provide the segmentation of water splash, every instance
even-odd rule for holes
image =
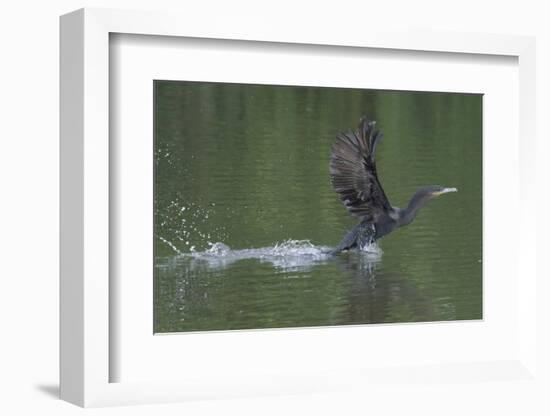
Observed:
[[[193,251],[197,245],[199,249],[205,249],[207,246],[207,242],[216,239],[226,239],[227,235],[223,225],[213,227],[211,223],[211,218],[217,215],[215,208],[215,203],[206,204],[189,201],[183,202],[183,197],[177,193],[170,202],[165,205],[162,210],[155,211],[156,218],[157,236],[164,244],[177,254],[181,254],[182,252]],[[162,244],[160,249],[164,251]]]
[[[241,260],[251,259],[255,259],[263,263],[270,263],[276,268],[282,269],[286,271],[297,270],[304,270],[308,269],[316,263],[327,260],[330,256],[331,247],[322,246],[316,246],[307,240],[287,240],[270,247],[232,250],[229,246],[219,242],[211,244],[211,246],[208,250],[201,252],[197,252],[186,254],[196,260],[204,262],[211,268],[222,268]]]
[[[369,257],[381,257],[383,253],[382,249],[380,248],[376,242],[374,242],[374,243],[363,246],[360,250],[360,252],[364,253]]]
[[[242,249],[232,249],[227,245],[221,242],[209,243],[210,247],[203,251],[192,251],[188,253],[180,253],[172,259],[177,264],[185,262],[190,269],[201,269],[206,267],[210,269],[223,269],[238,261],[254,259],[262,263],[269,263],[275,268],[285,272],[292,271],[307,271],[316,265],[325,263],[336,256],[332,252],[333,248],[328,246],[316,246],[308,240],[295,240],[289,239],[269,247]],[[367,261],[379,261],[383,251],[375,244],[357,253]]]
[[[164,238],[160,236],[158,236],[159,239],[167,245],[178,254],[182,254],[182,252],[171,242]]]

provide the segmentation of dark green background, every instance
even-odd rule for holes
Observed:
[[[482,317],[482,95],[472,94],[387,91],[188,82],[155,81],[155,332],[325,325],[359,323],[478,319]],[[433,184],[457,187],[460,192],[442,196],[425,207],[411,225],[395,232],[378,242],[384,253],[375,263],[359,253],[348,253],[306,268],[280,268],[253,258],[214,267],[175,253],[207,250],[209,243],[222,242],[233,249],[269,247],[288,239],[309,240],[316,246],[335,246],[356,220],[350,217],[331,188],[328,173],[329,150],[338,132],[355,128],[360,117],[365,114],[375,120],[385,136],[377,151],[378,174],[392,205],[405,206],[417,187]]]

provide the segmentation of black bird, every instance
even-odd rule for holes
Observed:
[[[421,188],[412,197],[407,207],[402,209],[391,205],[382,188],[377,176],[375,160],[376,147],[382,138],[383,134],[375,128],[376,122],[363,117],[360,121],[357,132],[340,133],[337,137],[332,149],[330,160],[330,175],[333,188],[338,193],[343,204],[352,215],[360,219],[360,223],[355,226],[343,239],[334,252],[338,252],[355,248],[362,249],[396,229],[411,223],[419,210],[426,202],[435,197],[450,192],[456,192],[457,188],[451,188],[434,185]]]

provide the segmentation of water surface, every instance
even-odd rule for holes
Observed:
[[[155,81],[155,285],[154,304],[155,332],[165,332],[476,319],[482,318],[482,213],[482,96],[471,94],[433,93]],[[385,237],[369,252],[352,252],[334,256],[327,254],[357,221],[350,217],[329,185],[328,166],[330,148],[337,133],[354,128],[363,113],[376,120],[385,137],[376,152],[379,178],[392,205],[405,206],[417,187],[433,184],[457,187],[460,192],[443,196],[426,205],[412,224]]]

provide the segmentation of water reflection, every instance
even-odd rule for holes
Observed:
[[[307,241],[290,241],[269,247],[254,249],[232,250],[224,244],[216,243],[208,250],[166,258],[156,266],[159,280],[164,287],[165,279],[173,284],[168,317],[171,326],[165,330],[191,331],[206,329],[242,329],[262,327],[282,327],[422,321],[454,318],[452,314],[438,312],[433,299],[429,297],[406,275],[386,270],[383,266],[381,250],[375,246],[366,252],[349,252],[336,255],[331,254],[332,247],[316,246]],[[327,285],[326,275],[340,277]],[[304,307],[308,310],[309,319],[303,315]],[[320,301],[318,293],[324,293]]]
[[[385,270],[381,261],[375,261],[356,252],[341,254],[336,260],[339,266],[350,278],[350,282],[348,290],[348,323],[378,323],[427,321],[436,319],[431,301],[416,285],[413,280],[408,279],[406,275],[393,271]]]

